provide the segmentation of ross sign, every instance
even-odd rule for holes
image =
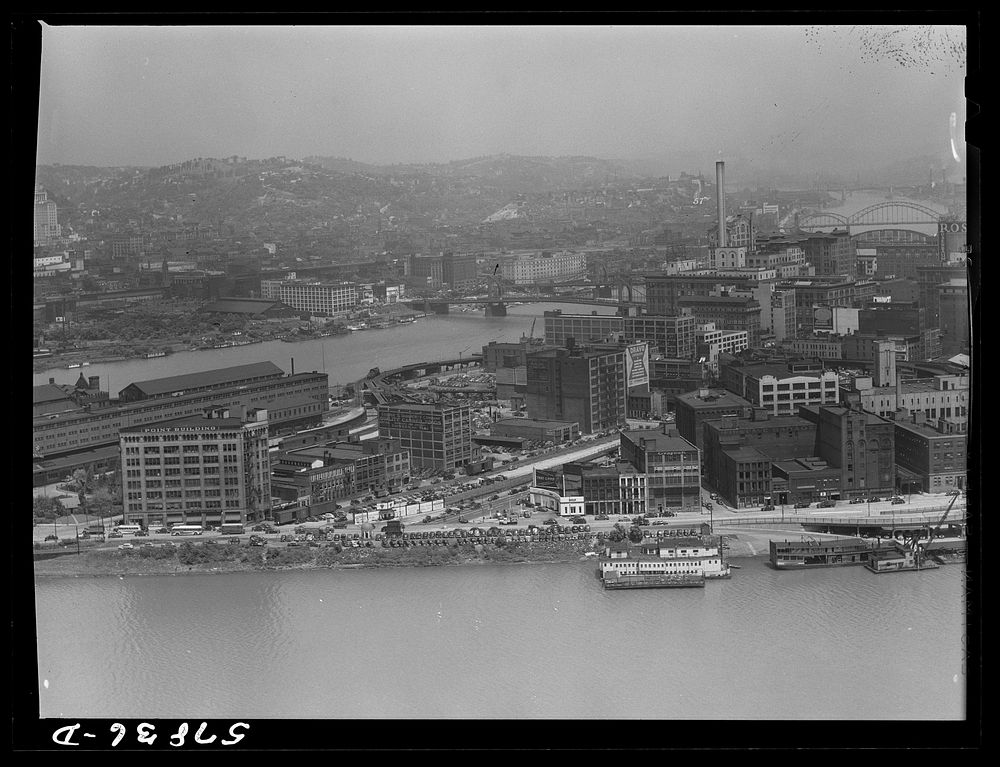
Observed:
[[[967,222],[938,222],[938,234],[940,235],[952,233],[967,233]]]
[[[647,343],[629,345],[626,349],[626,384],[627,388],[649,384],[649,349]]]

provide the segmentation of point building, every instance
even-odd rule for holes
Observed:
[[[205,408],[202,415],[125,428],[120,434],[124,513],[126,521],[154,527],[181,524],[219,525],[225,523],[252,523],[268,518],[271,506],[270,471],[267,410],[217,408]]]

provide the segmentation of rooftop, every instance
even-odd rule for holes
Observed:
[[[552,420],[525,418],[517,418],[511,417],[498,420],[494,425],[521,425],[535,428],[552,429],[560,429],[576,425],[576,422],[567,422]]]
[[[627,440],[637,447],[642,445],[641,440],[645,440],[645,445],[643,449],[647,452],[664,452],[695,451],[697,447],[681,437],[672,435],[667,435],[655,430],[639,430],[629,430],[621,432],[622,439]]]
[[[750,447],[742,447],[733,449],[725,449],[722,452],[736,462],[768,462],[771,458],[756,448]]]
[[[709,389],[707,390],[697,390],[677,396],[677,401],[695,409],[705,408],[734,407],[752,407],[751,402],[725,389]],[[702,391],[706,392],[705,397],[700,396]]]
[[[222,385],[255,378],[284,376],[284,371],[271,362],[259,362],[212,370],[135,382],[125,388],[134,387],[146,395],[151,396],[189,389]]]

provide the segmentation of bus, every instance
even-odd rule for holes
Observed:
[[[202,525],[182,525],[173,525],[170,530],[171,536],[190,535],[201,535],[203,531]]]
[[[222,534],[241,535],[245,533],[245,529],[243,523],[223,523],[219,529]]]
[[[124,535],[129,534],[133,535],[141,531],[142,529],[141,525],[137,524],[121,524],[115,527],[115,531]]]

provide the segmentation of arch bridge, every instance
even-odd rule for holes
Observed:
[[[947,215],[915,202],[896,200],[891,200],[871,205],[847,216],[833,211],[817,211],[798,220],[798,228],[805,231],[819,231],[831,228],[840,228],[847,229],[853,238],[863,233],[858,230],[909,230],[913,227],[922,227],[914,231],[929,235],[928,229],[949,218]]]

